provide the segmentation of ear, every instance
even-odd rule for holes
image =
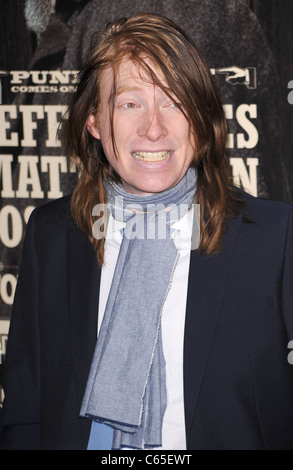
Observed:
[[[87,129],[92,136],[97,139],[100,140],[100,134],[98,129],[96,125],[96,119],[94,115],[92,114],[90,114],[87,119],[86,124],[87,125]]]

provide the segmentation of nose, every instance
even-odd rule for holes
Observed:
[[[162,138],[167,136],[168,132],[167,127],[164,122],[164,118],[158,107],[154,106],[150,110],[146,111],[142,117],[138,127],[138,135],[153,142],[161,139]]]

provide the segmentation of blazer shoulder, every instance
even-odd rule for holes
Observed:
[[[38,237],[44,240],[48,239],[48,236],[52,237],[56,236],[67,227],[71,225],[75,225],[71,217],[70,206],[71,196],[66,196],[36,207],[33,211],[28,222],[27,231],[31,233],[35,233]]]
[[[36,224],[41,224],[48,220],[51,223],[55,221],[59,222],[70,216],[70,206],[71,196],[64,196],[64,197],[56,199],[41,205],[37,206],[34,210],[32,214],[34,216]]]
[[[61,217],[70,213],[70,205],[71,197],[70,195],[59,198],[46,203],[42,205],[37,206],[35,210],[37,214],[37,217],[45,218],[49,217],[56,218]]]
[[[253,196],[247,193],[243,192],[242,197],[244,204],[243,217],[248,220],[258,223],[263,223],[266,225],[271,222],[272,223],[280,222],[282,220],[288,221],[288,217],[289,219],[293,213],[293,206],[286,202],[274,200],[258,197]]]

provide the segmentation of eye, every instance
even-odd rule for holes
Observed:
[[[176,111],[182,111],[182,104],[178,102],[172,102],[174,101],[167,103],[165,107],[171,109],[175,110]]]
[[[122,108],[127,109],[133,109],[137,107],[138,106],[134,103],[130,102],[128,103],[126,103],[121,106]]]
[[[182,108],[182,104],[178,102],[173,102],[171,105],[171,107],[177,110],[180,110],[180,112]]]

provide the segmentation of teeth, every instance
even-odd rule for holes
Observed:
[[[139,160],[150,161],[158,161],[165,160],[169,156],[171,152],[169,151],[161,151],[159,152],[133,152],[133,156],[137,159]]]

